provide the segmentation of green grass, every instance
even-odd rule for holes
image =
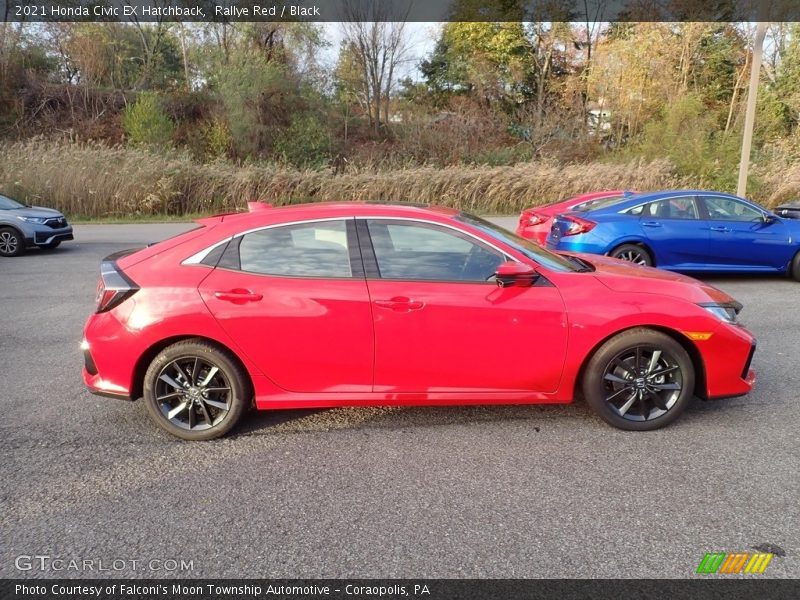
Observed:
[[[104,224],[148,224],[171,223],[189,223],[197,219],[210,216],[215,213],[202,214],[204,213],[194,213],[183,215],[134,215],[102,216],[94,217],[83,215],[66,215],[70,223],[76,225],[80,225],[91,224],[95,225]]]

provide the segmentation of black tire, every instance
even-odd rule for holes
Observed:
[[[800,281],[800,251],[794,257],[790,265],[789,273],[791,277],[795,279],[796,281]]]
[[[48,244],[44,244],[39,247],[43,249],[46,250],[52,250],[58,248],[61,243],[60,239],[55,241],[51,242]]]
[[[11,227],[0,227],[0,256],[7,257],[20,256],[25,250],[25,246],[24,239],[20,232]]]
[[[223,436],[233,428],[247,410],[251,402],[253,393],[250,380],[245,370],[231,354],[206,341],[196,339],[179,342],[164,349],[156,356],[147,369],[143,384],[144,400],[150,417],[160,428],[184,440],[209,440]]]
[[[654,260],[650,252],[641,245],[633,244],[624,244],[610,251],[609,256],[644,266],[654,266]]]
[[[691,358],[681,344],[666,334],[644,328],[635,328],[618,334],[603,344],[590,359],[585,368],[582,384],[583,393],[587,402],[598,415],[609,424],[621,429],[639,431],[646,431],[661,428],[675,421],[687,407],[694,395],[695,371]]]

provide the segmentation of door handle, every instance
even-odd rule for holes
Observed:
[[[646,222],[642,222],[642,226],[655,228],[656,227],[662,227],[662,223],[655,221],[644,221]]]
[[[425,306],[423,302],[411,300],[410,298],[400,296],[394,297],[388,300],[377,300],[373,303],[382,308],[390,309],[396,312],[407,312],[421,309]]]
[[[254,302],[259,301],[264,297],[260,294],[254,293],[249,290],[236,288],[232,290],[224,291],[218,291],[214,292],[214,296],[219,300],[231,302],[235,304],[243,304],[249,302]]]
[[[724,226],[714,226],[709,228],[711,231],[720,232],[729,232],[733,231],[729,228]]]

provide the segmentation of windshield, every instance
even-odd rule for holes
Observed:
[[[7,210],[25,208],[25,205],[18,202],[7,197],[0,195],[0,210]]]
[[[507,230],[479,217],[461,212],[455,218],[460,221],[468,224],[497,240],[513,248],[539,264],[552,270],[564,272],[585,270],[585,267],[562,256],[549,251]]]

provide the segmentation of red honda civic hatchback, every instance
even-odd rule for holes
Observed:
[[[201,219],[197,229],[137,251],[121,252],[102,261],[96,312],[89,318],[84,331],[84,382],[96,394],[129,399],[143,397],[151,418],[163,429],[183,439],[206,440],[226,434],[253,403],[258,410],[349,406],[568,403],[581,394],[604,421],[627,430],[651,430],[676,420],[693,397],[716,398],[744,395],[756,379],[750,367],[756,340],[736,319],[742,306],[722,291],[690,278],[605,257],[552,253],[482,219],[450,209],[404,205],[337,203],[289,206]]]

